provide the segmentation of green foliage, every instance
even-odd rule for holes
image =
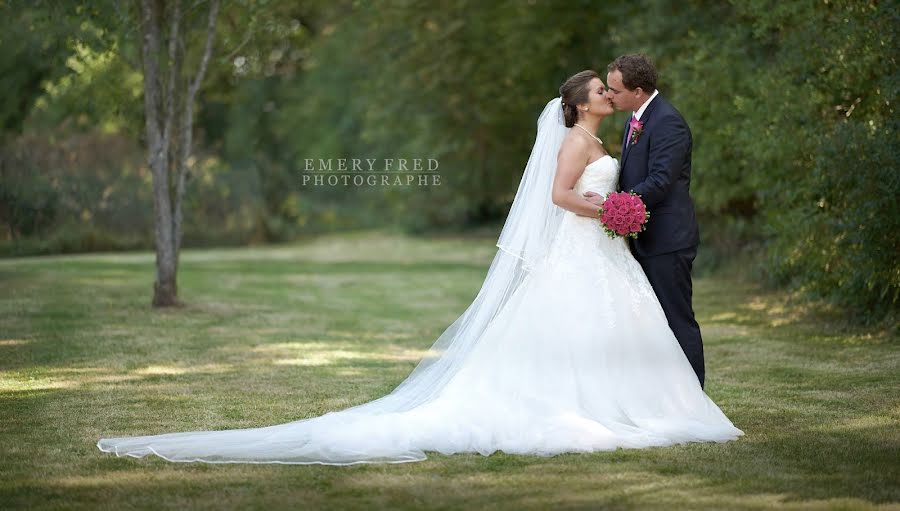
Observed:
[[[142,164],[145,152],[135,141],[123,136],[89,132],[73,133],[64,127],[51,132],[52,137],[24,136],[6,146],[0,164],[0,215],[11,239],[0,244],[0,253],[7,255],[40,254],[145,248],[153,246],[153,212],[149,170]],[[200,154],[187,182],[188,190],[184,207],[185,234],[195,246],[214,244],[242,244],[263,239],[257,220],[262,214],[257,175],[222,163],[216,156]]]
[[[900,188],[900,175],[897,171],[897,120],[893,119],[880,129],[858,122],[844,122],[838,125],[832,134],[833,144],[825,144],[813,162],[812,171],[803,183],[809,187],[797,195],[798,207],[779,211],[771,225],[773,244],[770,257],[776,276],[784,281],[798,284],[818,294],[867,311],[876,319],[890,312],[897,303],[900,292],[900,267],[897,263],[900,246],[897,234],[900,230],[900,209],[897,205],[897,192]],[[853,152],[843,147],[853,147]]]
[[[814,3],[759,0],[711,6],[696,2],[669,16],[670,2],[646,1],[648,19],[659,20],[665,30],[646,33],[651,40],[643,50],[657,57],[663,88],[687,117],[695,136],[693,194],[703,217],[714,219],[700,228],[735,230],[735,236],[745,237],[744,218],[754,222],[757,237],[767,244],[765,271],[774,281],[791,284],[834,300],[868,320],[878,320],[896,309],[900,295],[900,267],[895,259],[900,250],[897,157],[900,151],[896,126],[898,5],[888,2],[833,1]],[[647,20],[634,18],[634,25],[624,24],[625,31],[635,31]],[[705,240],[721,236],[706,232]]]
[[[51,225],[56,218],[59,195],[47,179],[33,168],[11,165],[7,162],[0,162],[0,181],[3,185],[0,189],[0,215],[5,221],[8,234],[14,239],[31,236],[39,233]]]
[[[94,0],[90,2],[70,0],[45,0],[34,2],[14,0],[0,4],[0,84],[4,93],[0,101],[0,121],[3,128],[0,139],[31,129],[49,129],[68,118],[76,118],[91,124],[108,122],[126,110],[125,119],[141,119],[141,112],[128,97],[137,98],[133,85],[140,82],[139,74],[135,79],[134,70],[123,69],[124,60],[135,58],[127,39],[114,37],[131,29],[124,21],[123,3],[115,0]],[[109,129],[128,128],[126,123],[118,122]],[[24,126],[29,120],[40,125]]]
[[[351,211],[364,211],[367,218],[374,212],[384,223],[399,223],[414,231],[461,227],[502,220],[513,197],[533,141],[536,116],[567,76],[588,67],[600,67],[612,54],[611,43],[602,36],[601,14],[588,12],[588,20],[597,20],[600,36],[587,38],[570,28],[584,22],[584,13],[547,4],[524,5],[519,2],[491,2],[461,1],[435,9],[415,5],[404,8],[385,8],[361,4],[328,26],[311,50],[302,80],[285,84],[278,131],[287,134],[285,141],[294,157],[290,163],[297,171],[305,158],[435,158],[440,164],[441,185],[433,187],[403,187],[368,190],[336,190],[342,196],[350,196]],[[613,122],[604,127],[611,140],[618,139]],[[316,198],[329,197],[336,191],[315,189]]]

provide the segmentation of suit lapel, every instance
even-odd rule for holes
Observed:
[[[644,125],[650,122],[652,112],[663,98],[659,93],[647,106],[641,117],[643,120]],[[624,168],[625,163],[629,154],[630,154],[633,144],[629,143],[623,154],[622,158],[621,167]],[[625,135],[623,142],[627,137],[629,124],[631,117],[630,115],[626,122]],[[624,141],[623,145],[624,148]]]
[[[642,116],[645,123],[649,120],[651,115],[653,111],[664,99],[659,93],[656,98],[653,99],[647,107]]]
[[[629,116],[625,123],[622,146],[623,150],[621,165],[623,169],[628,153],[631,148],[631,144],[626,145],[628,142],[627,138],[630,125],[631,116]]]

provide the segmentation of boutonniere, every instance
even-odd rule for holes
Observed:
[[[631,132],[631,136],[629,144],[634,144],[638,142],[639,138],[643,131],[644,124],[636,118],[632,117],[630,124]]]

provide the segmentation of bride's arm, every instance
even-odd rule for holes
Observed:
[[[557,168],[552,187],[552,200],[555,205],[582,216],[598,217],[598,207],[574,191],[575,184],[584,172],[588,158],[588,147],[584,140],[579,137],[566,137],[560,149],[557,160]]]

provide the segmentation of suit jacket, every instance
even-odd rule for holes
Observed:
[[[641,196],[651,215],[645,230],[629,242],[637,257],[647,257],[675,251],[699,245],[699,230],[690,193],[692,135],[689,127],[680,113],[662,95],[657,95],[648,105],[642,116],[643,130],[637,142],[629,144],[623,151],[619,183],[620,190],[633,191]],[[623,148],[628,132],[628,121],[626,121]]]

